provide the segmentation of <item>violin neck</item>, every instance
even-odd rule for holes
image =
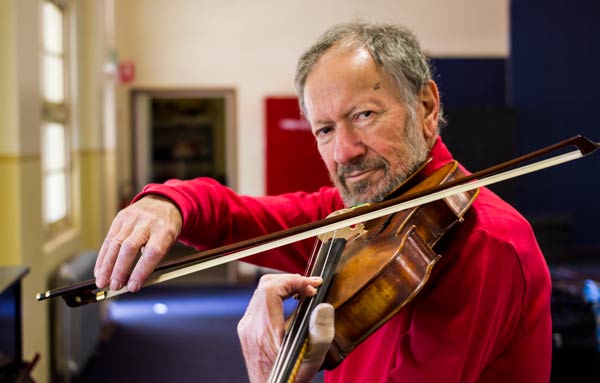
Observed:
[[[346,239],[342,238],[333,238],[322,245],[312,270],[309,276],[321,276],[324,282],[317,289],[316,295],[309,297],[302,297],[293,315],[291,323],[288,330],[285,335],[277,357],[269,378],[268,383],[293,382],[298,371],[301,362],[307,350],[308,343],[307,341],[310,316],[315,307],[324,301],[328,290],[332,282],[338,263],[346,244]]]

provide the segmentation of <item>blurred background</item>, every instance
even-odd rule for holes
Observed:
[[[474,171],[581,133],[600,141],[597,111],[600,69],[600,4],[597,0],[457,1],[430,0],[323,1],[284,2],[272,0],[241,1],[151,0],[0,0],[0,243],[4,244],[0,259],[0,381],[10,374],[29,375],[28,366],[39,356],[30,373],[37,382],[244,381],[245,374],[235,329],[262,270],[243,263],[232,263],[129,296],[79,309],[69,309],[61,302],[35,302],[34,294],[89,278],[94,259],[112,219],[145,184],[173,178],[213,177],[242,194],[261,195],[300,190],[310,191],[329,183],[305,121],[301,120],[294,95],[293,78],[297,57],[330,25],[359,18],[405,25],[415,31],[431,60],[449,123],[441,135],[456,157]],[[598,381],[600,368],[597,335],[600,312],[595,282],[600,281],[599,190],[598,155],[495,186],[494,190],[518,208],[532,223],[553,275],[554,359],[552,381]],[[168,256],[173,259],[193,251],[177,245]]]

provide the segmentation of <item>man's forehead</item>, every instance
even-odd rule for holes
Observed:
[[[326,51],[323,55],[315,64],[311,71],[311,73],[315,70],[326,65],[331,64],[345,63],[354,65],[363,64],[369,62],[375,63],[369,51],[365,47],[343,44],[336,44]]]
[[[349,52],[346,48],[346,51],[327,57],[323,57],[323,61],[319,62],[319,67],[315,67],[305,84],[304,95],[304,102],[309,119],[316,123],[321,120],[327,120],[331,118],[332,113],[340,117],[349,113],[355,108],[359,108],[369,103],[376,103],[378,98],[384,95],[379,91],[386,86],[387,76],[383,76],[377,68],[366,50]]]

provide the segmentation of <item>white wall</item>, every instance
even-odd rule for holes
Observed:
[[[323,31],[333,24],[357,18],[402,24],[412,28],[420,38],[425,51],[436,56],[486,56],[505,57],[508,53],[508,0],[456,0],[451,2],[442,0],[373,0],[369,1],[349,0],[345,1],[307,0],[302,1],[260,0],[249,1],[235,0],[213,1],[185,0],[129,0],[116,2],[116,40],[119,59],[134,60],[136,68],[136,79],[133,86],[189,87],[235,87],[238,93],[238,188],[240,192],[254,195],[263,194],[264,188],[263,98],[269,95],[293,95],[293,77],[297,58]],[[125,89],[121,89],[118,118],[120,129],[119,143],[120,163],[130,163],[128,104]],[[121,182],[131,177],[126,169],[119,175]]]

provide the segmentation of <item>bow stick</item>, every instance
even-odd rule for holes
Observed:
[[[581,158],[597,150],[600,144],[581,136],[576,136],[531,153],[488,168],[451,182],[436,186],[423,191],[360,207],[338,215],[259,237],[198,253],[159,265],[144,286],[148,286],[163,282],[226,263],[333,231],[448,197],[453,195],[496,183]],[[38,301],[61,296],[69,306],[74,307],[96,302],[128,292],[126,286],[119,290],[98,289],[93,279],[76,284],[47,291],[36,295]],[[575,146],[576,150],[532,162],[538,158],[555,152],[570,146]],[[532,163],[520,165],[528,162]]]

